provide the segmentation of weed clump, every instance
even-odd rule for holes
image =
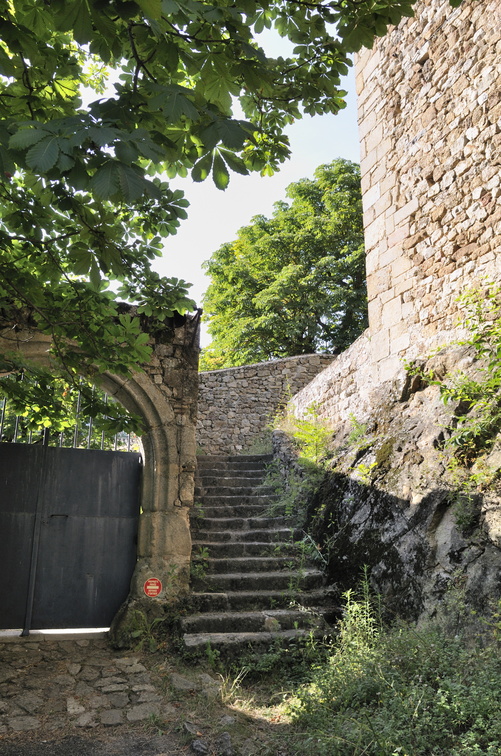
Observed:
[[[402,625],[386,631],[383,627],[378,607],[370,597],[366,579],[359,594],[347,593],[344,616],[340,623],[337,642],[327,663],[315,669],[310,683],[299,688],[288,703],[288,710],[305,752],[321,756],[481,756],[496,756],[501,742],[501,663],[496,634],[487,642],[468,643],[461,635],[449,636],[437,625],[422,627]],[[497,616],[486,626],[497,629]]]
[[[483,289],[469,289],[457,300],[462,308],[464,324],[469,332],[467,338],[456,343],[470,348],[475,358],[476,371],[471,376],[460,370],[451,371],[442,376],[432,369],[427,371],[421,366],[414,364],[406,364],[406,369],[410,375],[418,376],[426,385],[437,385],[444,403],[454,406],[454,412],[444,445],[461,465],[469,467],[478,459],[490,451],[501,428],[501,286],[486,281]],[[499,469],[489,471],[491,478],[499,476]]]

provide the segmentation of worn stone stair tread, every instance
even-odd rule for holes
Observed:
[[[228,545],[236,542],[230,542],[226,539],[222,540],[214,540],[213,538],[207,539],[201,539],[196,536],[193,540],[193,544],[208,546],[219,546]],[[254,541],[246,541],[244,545],[249,547],[256,546],[265,547],[269,549],[270,545],[269,541],[263,540],[256,540]],[[295,544],[288,539],[281,545],[291,547]],[[246,535],[254,533],[260,533],[260,530],[246,531]],[[290,534],[290,528],[285,529],[281,529],[282,532]],[[217,531],[210,531],[210,536],[218,535]],[[273,548],[279,548],[280,544],[274,544]],[[199,532],[195,532],[194,535],[199,536]]]
[[[227,629],[223,632],[236,632],[231,627],[241,627],[237,632],[251,632],[272,631],[272,628],[265,628],[265,623],[270,620],[279,623],[275,629],[296,629],[300,626],[312,627],[312,623],[318,623],[322,617],[322,610],[316,607],[312,607],[308,610],[292,608],[266,609],[259,609],[248,611],[204,612],[189,616],[181,621],[182,629],[191,634],[198,632],[221,632],[226,625]]]
[[[198,462],[202,461],[203,463],[210,462],[210,464],[219,462],[243,464],[249,462],[257,462],[261,464],[266,461],[271,462],[273,459],[273,454],[247,454],[230,455],[200,455],[196,458]]]
[[[317,577],[323,577],[323,574],[320,570],[313,568],[302,569],[300,574],[295,570],[285,569],[279,570],[270,570],[265,573],[259,572],[248,572],[244,573],[240,572],[229,572],[216,576],[219,578],[225,578],[231,580],[235,580],[241,577],[241,578],[246,579],[255,577],[260,578],[267,577],[271,580],[275,578],[279,578],[286,575],[293,578],[308,577],[312,576]]]
[[[223,633],[205,633],[191,634],[187,633],[183,637],[186,647],[190,649],[204,647],[209,643],[212,647],[216,648],[221,646],[226,647],[248,645],[259,643],[264,643],[269,644],[276,640],[293,640],[309,634],[311,631],[308,629],[290,629],[270,632],[265,631],[261,632]]]
[[[236,597],[244,597],[254,598],[263,601],[263,608],[266,608],[265,601],[271,599],[278,598],[289,601],[294,600],[300,605],[311,606],[310,603],[305,602],[305,598],[315,600],[317,604],[321,604],[321,600],[329,593],[323,589],[315,589],[306,593],[288,590],[261,589],[257,591],[224,591],[210,592],[204,591],[200,592],[194,591],[191,595],[194,600],[201,597],[209,597],[213,599],[219,599],[230,600]]]
[[[213,482],[204,482],[203,486],[195,486],[195,496],[206,495],[210,495],[212,491],[217,490],[223,495],[226,493],[235,495],[238,490],[240,494],[254,492],[259,493],[261,490],[264,494],[269,493],[275,493],[275,489],[269,486],[264,485],[262,481],[257,482],[251,479],[238,479],[220,479]]]
[[[239,556],[254,556],[265,555],[276,548],[285,558],[289,558],[294,549],[294,544],[290,542],[277,542],[273,543],[261,541],[221,541],[223,542],[193,540],[194,557],[198,556],[196,550],[204,549],[213,554],[214,558],[228,558],[234,555]],[[273,553],[269,555],[273,556]]]
[[[202,592],[193,591],[191,595],[194,604],[198,611],[220,612],[248,610],[259,610],[279,608],[290,608],[292,604],[307,607],[322,607],[322,613],[328,615],[339,615],[339,607],[334,603],[329,593],[323,589],[313,589],[307,592],[299,591],[261,589],[248,591]]]
[[[291,562],[299,561],[299,558],[290,555],[284,563],[284,556],[263,555],[251,556],[250,555],[238,557],[204,557],[203,559],[208,571],[212,574],[220,574],[220,570],[233,571],[239,573],[243,571],[246,573],[253,572],[266,572],[268,575],[274,567],[280,568],[286,564],[290,566]]]
[[[256,500],[258,504],[261,501],[277,501],[279,498],[278,494],[272,493],[274,494],[259,494],[233,495],[229,494],[224,496],[219,494],[215,495],[211,494],[203,494],[203,501],[209,504],[214,500],[222,501],[224,504],[241,503],[251,503]],[[198,497],[202,499],[202,496]]]
[[[195,512],[193,519],[198,516],[203,517],[215,518],[218,516],[225,518],[229,517],[229,516],[242,517],[249,513],[252,517],[256,517],[263,513],[264,508],[263,504],[245,505],[239,505],[235,504],[231,505],[225,505],[223,504],[218,506],[204,506],[203,515],[197,515]]]
[[[204,525],[209,529],[213,525],[230,530],[234,530],[243,527],[248,529],[278,525],[285,527],[287,524],[292,525],[294,522],[293,518],[275,517],[236,517],[210,518],[202,516],[198,518],[199,522]]]
[[[263,469],[262,463],[257,462],[247,463],[240,465],[230,465],[222,463],[219,463],[212,465],[197,462],[198,472],[203,474],[207,473],[212,474],[238,474],[257,473],[260,475],[266,475],[267,471]]]
[[[260,485],[265,480],[266,476],[261,470],[253,470],[249,471],[244,471],[237,474],[226,474],[231,471],[222,471],[218,474],[203,475],[203,486],[216,484],[221,485],[225,484],[228,485],[240,484],[240,482],[251,485]]]
[[[261,485],[257,487],[243,486],[227,486],[216,484],[218,485],[203,486],[203,496],[223,496],[227,495],[238,496],[246,496],[251,491],[255,492],[253,495],[269,496],[276,495],[276,489],[270,486]],[[196,489],[199,497],[201,489]]]
[[[220,543],[242,543],[248,541],[254,542],[257,540],[267,541],[269,543],[276,543],[280,541],[286,541],[291,534],[291,528],[282,528],[258,530],[248,529],[250,530],[233,531],[223,530],[225,531],[207,530],[201,528],[197,528],[196,532],[200,540],[204,541],[213,538]]]
[[[283,570],[279,571],[248,572],[211,574],[207,574],[203,577],[194,577],[192,586],[199,587],[206,586],[209,591],[212,585],[216,590],[228,590],[232,591],[245,590],[262,590],[268,585],[274,586],[276,590],[287,590],[293,585],[298,590],[305,590],[320,587],[323,581],[323,574],[317,570],[303,570],[299,576],[297,571]]]

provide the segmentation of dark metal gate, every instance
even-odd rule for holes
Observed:
[[[88,450],[0,442],[0,629],[23,628],[26,633],[29,629],[108,627],[116,612],[127,596],[135,563],[141,465],[141,456],[137,453]]]

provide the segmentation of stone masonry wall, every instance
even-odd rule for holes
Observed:
[[[436,347],[452,342],[461,335],[456,298],[485,275],[498,282],[501,277],[500,239],[501,235],[501,77],[500,56],[501,0],[464,0],[460,8],[452,9],[447,0],[423,0],[415,6],[416,17],[404,21],[376,43],[373,50],[364,50],[357,59],[357,82],[369,306],[369,329],[293,399],[298,415],[314,402],[320,403],[323,417],[331,424],[349,423],[350,414],[362,419],[380,402],[392,381],[405,385],[403,360],[430,353]]]
[[[501,77],[500,56],[501,0],[464,0],[456,10],[445,0],[422,0],[415,6],[416,18],[406,19],[357,58],[357,82],[369,306],[369,328],[350,348],[329,363],[309,384],[305,380],[293,401],[299,415],[314,402],[321,404],[321,413],[330,423],[349,422],[350,414],[361,418],[381,399],[391,380],[406,384],[403,359],[411,359],[457,339],[461,334],[456,300],[463,290],[485,277],[501,280],[500,238],[501,234]],[[277,398],[268,401],[267,391],[279,396],[265,370],[251,366],[202,374],[198,428],[200,447],[215,452],[229,444],[235,452],[246,448],[273,413]]]
[[[336,358],[331,355],[320,355],[315,354],[287,358],[245,366],[199,373],[197,440],[198,448],[205,454],[241,453],[262,437],[267,425],[281,404],[307,384]]]
[[[374,370],[368,359],[370,352],[371,344],[369,328],[345,351],[339,355],[333,363],[327,367],[293,397],[290,404],[294,415],[303,416],[306,410],[314,404],[319,406],[319,415],[331,428],[342,422],[348,422],[351,414],[358,418],[368,412],[374,400],[377,387]]]
[[[357,60],[357,85],[361,147],[361,166],[367,260],[371,360],[379,381],[391,378],[400,364],[401,357],[413,356],[449,339],[457,323],[456,297],[483,274],[498,280],[501,270],[500,244],[501,230],[500,174],[501,158],[501,40],[501,0],[464,0],[460,7],[453,10],[447,0],[423,0],[415,5],[416,18],[407,19],[376,43],[374,50],[364,50]]]

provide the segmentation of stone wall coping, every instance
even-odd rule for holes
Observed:
[[[271,366],[278,365],[290,362],[295,362],[303,360],[308,360],[311,364],[311,359],[316,357],[320,359],[325,358],[333,359],[338,356],[337,354],[327,353],[310,353],[301,355],[287,357],[268,360],[256,363],[251,363],[239,366],[235,366],[205,371],[200,371],[200,375],[220,374],[223,372],[236,372],[241,370],[265,366]]]

